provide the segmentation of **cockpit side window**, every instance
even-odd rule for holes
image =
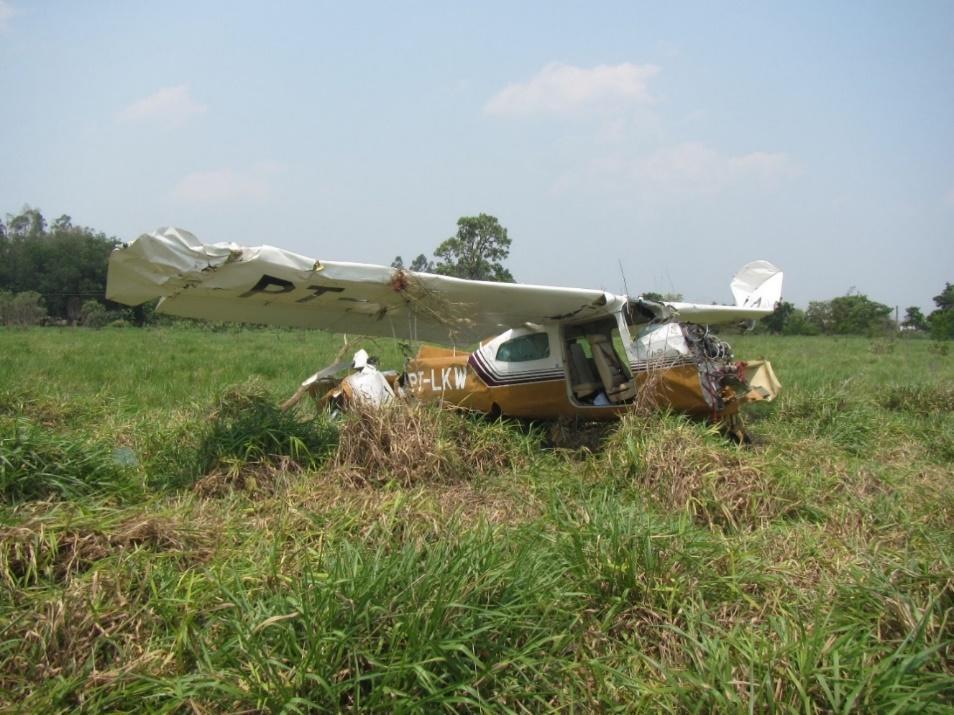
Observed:
[[[495,360],[503,362],[525,362],[543,359],[550,356],[549,339],[547,333],[536,333],[517,337],[502,343],[498,348]]]

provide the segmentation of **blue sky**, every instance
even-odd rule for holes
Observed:
[[[694,4],[634,3],[371,3],[115,2],[63,3],[0,0],[0,213],[31,204],[51,219],[62,213],[125,240],[164,224],[188,228],[206,242],[268,243],[327,260],[385,262],[430,251],[455,231],[457,217],[485,212],[497,215],[514,239],[509,267],[521,281],[622,290],[618,261],[622,260],[630,290],[682,291],[689,300],[729,300],[728,282],[735,269],[750,259],[767,258],[786,270],[786,297],[800,305],[858,290],[888,304],[929,306],[946,281],[954,278],[954,2]]]

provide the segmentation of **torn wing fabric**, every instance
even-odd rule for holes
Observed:
[[[626,300],[603,291],[474,281],[357,263],[320,261],[270,246],[244,247],[232,243],[202,244],[192,233],[169,227],[143,236],[113,253],[109,262],[107,298],[133,306],[160,297],[159,312],[192,318],[324,329],[334,332],[418,339],[453,345],[473,342],[526,322],[547,323],[608,315]]]

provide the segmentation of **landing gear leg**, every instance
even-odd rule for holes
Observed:
[[[743,421],[740,414],[735,414],[723,419],[721,425],[723,433],[731,440],[737,444],[742,445],[752,444],[751,438],[745,429]]]

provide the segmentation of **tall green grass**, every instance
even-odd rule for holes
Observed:
[[[73,499],[95,493],[128,497],[136,492],[138,484],[134,474],[123,462],[123,457],[108,446],[93,440],[84,440],[36,425],[25,419],[0,419],[0,500],[13,504],[28,500],[50,498]]]
[[[306,419],[293,412],[282,412],[276,397],[266,392],[260,384],[253,382],[227,388],[210,406],[195,409],[168,428],[154,431],[143,445],[152,487],[158,488],[177,488],[190,485],[200,477],[217,471],[236,472],[249,467],[265,468],[276,467],[283,471],[316,468],[327,458],[337,443],[337,428],[327,416]]]
[[[292,331],[207,331],[188,329],[0,331],[0,424],[6,431],[0,458],[30,452],[0,508],[0,708],[25,711],[156,712],[344,711],[949,712],[954,703],[954,488],[951,467],[953,361],[919,341],[900,341],[889,351],[860,339],[749,337],[733,340],[739,357],[769,356],[785,387],[781,399],[748,415],[755,445],[739,449],[705,426],[673,415],[631,417],[585,449],[550,449],[547,429],[430,411],[397,413],[378,423],[312,421],[310,412],[282,413],[276,407],[303,378],[338,352],[338,338]],[[399,352],[380,346],[386,367],[399,367]]]

